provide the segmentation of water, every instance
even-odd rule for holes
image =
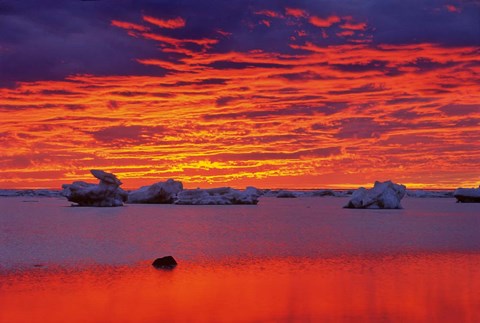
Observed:
[[[351,322],[479,322],[480,315],[480,204],[456,204],[453,199],[403,199],[404,210],[354,210],[340,208],[348,200],[341,198],[309,198],[287,199],[263,198],[257,206],[209,206],[131,205],[121,208],[72,208],[65,200],[53,198],[23,198],[0,198],[0,322],[28,322],[32,320],[50,322],[160,322],[290,322],[294,321]],[[180,264],[173,271],[159,271],[150,266],[154,258],[172,254]]]

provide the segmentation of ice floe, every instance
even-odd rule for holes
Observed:
[[[0,197],[21,197],[19,196],[28,197],[58,197],[62,196],[61,191],[57,190],[39,189],[33,189],[17,190],[7,189],[4,189],[0,190]]]
[[[152,204],[172,204],[175,200],[178,193],[183,190],[183,185],[180,181],[176,181],[172,179],[169,179],[165,182],[159,182],[149,186],[144,186],[136,190],[129,192],[128,197],[127,203]]]
[[[452,198],[453,196],[453,192],[451,191],[437,191],[417,190],[407,190],[406,194],[407,194],[408,197],[421,198]]]
[[[376,181],[372,189],[366,189],[361,187],[354,192],[349,202],[345,207],[348,208],[359,208],[382,209],[397,209],[402,208],[401,203],[401,199],[405,196],[406,188],[404,185],[394,183],[390,181],[382,182]]]
[[[62,193],[68,200],[81,206],[90,206],[107,207],[122,206],[127,199],[128,193],[119,187],[122,183],[114,174],[108,173],[101,170],[91,170],[92,175],[100,180],[99,184],[93,184],[80,181],[73,182],[72,184],[66,184],[62,185],[63,189]]]
[[[276,195],[277,198],[298,198],[296,197],[300,196],[304,194],[299,194],[299,192],[295,192],[284,190],[280,190]]]
[[[316,190],[304,190],[300,191],[290,190],[271,190],[267,189],[262,191],[262,196],[267,197],[289,198],[308,197],[346,197],[351,195],[353,191],[341,190],[322,189]]]
[[[238,190],[228,187],[220,187],[222,188],[185,190],[178,192],[175,204],[190,205],[223,205],[246,204],[257,204],[261,193],[259,190],[253,187],[248,187],[244,190]]]
[[[457,200],[457,202],[466,203],[480,203],[480,187],[478,188],[459,188],[454,191],[453,195]]]

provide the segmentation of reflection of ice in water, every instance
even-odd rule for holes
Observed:
[[[23,203],[24,197],[16,198],[0,198],[0,305],[0,322],[25,322],[40,318],[46,322],[127,321],[193,321],[197,322],[232,321],[394,321],[398,322],[445,321],[479,322],[480,291],[480,204],[456,204],[454,199],[403,199],[404,210],[351,210],[342,208],[347,198],[308,198],[288,199],[262,198],[258,206],[211,206],[131,205],[121,208],[71,208],[65,200],[52,198],[38,199],[39,203]],[[150,264],[153,258],[173,254],[180,264],[174,271],[156,271]]]

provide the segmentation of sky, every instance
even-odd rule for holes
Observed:
[[[130,1],[120,0],[74,1],[0,0],[0,188],[59,188],[61,184],[78,180],[95,181],[88,170],[99,169],[115,173],[124,183],[124,188],[133,188],[172,178],[182,181],[187,188],[229,186],[241,188],[250,185],[262,188],[353,188],[389,179],[412,188],[438,188],[477,187],[480,182],[480,0],[466,0],[320,0],[206,1],[190,0],[168,1]]]

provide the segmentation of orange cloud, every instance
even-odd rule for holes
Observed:
[[[145,21],[162,28],[173,29],[183,28],[184,27],[186,23],[184,19],[180,17],[179,17],[172,19],[161,19],[145,15],[144,14],[143,18]]]
[[[261,24],[266,25],[264,26],[270,27],[271,25],[270,21],[263,19],[262,21],[261,19]]]
[[[200,39],[181,39],[165,36],[160,34],[150,33],[144,33],[141,35],[145,37],[145,38],[154,40],[171,45],[181,47],[182,44],[189,43],[196,44],[205,47],[209,47],[215,44],[219,41],[216,39],[210,39],[206,38]]]
[[[308,13],[304,10],[297,8],[288,8],[288,6],[285,10],[285,14],[288,16],[292,16],[296,18],[307,17],[308,15]]]
[[[319,27],[329,27],[336,23],[340,22],[340,18],[337,16],[330,16],[325,19],[316,16],[312,16],[309,18],[309,22],[313,25]]]
[[[340,28],[344,29],[353,30],[365,30],[367,26],[367,24],[363,22],[356,23],[349,21],[348,21],[341,25],[340,24]]]
[[[280,18],[284,17],[279,13],[271,10],[259,10],[261,11],[257,11],[253,13],[257,15],[263,15],[272,18]]]
[[[140,31],[148,31],[149,29],[149,28],[144,26],[132,23],[115,20],[112,20],[111,23],[112,26],[114,26],[125,29],[129,30]]]
[[[352,36],[354,35],[354,31],[350,30],[344,30],[344,31],[336,33],[337,36],[343,37]]]
[[[131,188],[172,177],[183,181],[187,187],[230,185],[234,186],[255,185],[262,187],[354,187],[378,180],[392,179],[416,187],[449,187],[478,185],[480,152],[480,93],[477,78],[480,68],[477,59],[478,49],[474,47],[444,47],[435,44],[387,45],[344,44],[325,46],[312,42],[292,43],[290,54],[264,50],[216,52],[213,46],[224,40],[179,38],[141,31],[137,36],[158,42],[163,53],[184,53],[147,58],[137,58],[138,63],[166,69],[160,76],[113,76],[73,75],[62,81],[23,82],[14,88],[0,88],[0,187],[55,187],[73,180],[90,180],[89,169],[99,168],[114,172]]]

